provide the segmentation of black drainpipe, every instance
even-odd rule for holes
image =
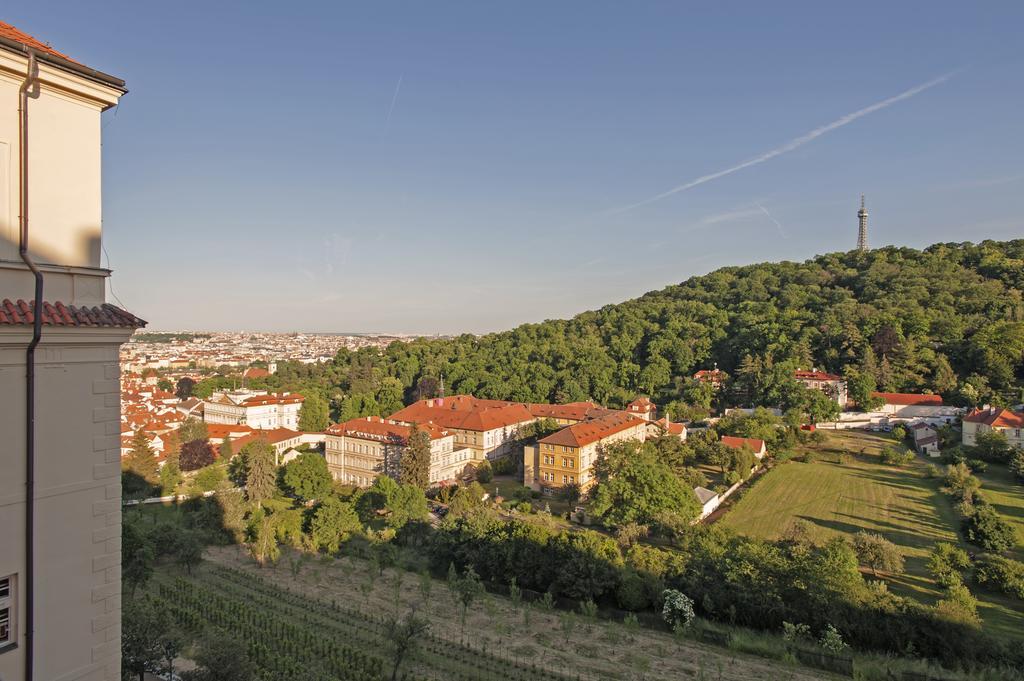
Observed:
[[[37,81],[37,65],[35,51],[28,50],[28,73],[19,90],[19,149],[20,153],[19,176],[19,204],[20,214],[19,255],[34,276],[33,335],[26,351],[26,453],[25,578],[25,681],[33,681],[34,651],[34,539],[35,437],[35,351],[40,341],[42,328],[43,275],[28,253],[29,230],[28,211],[28,104],[29,92]]]

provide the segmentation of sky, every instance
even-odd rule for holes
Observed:
[[[5,4],[3,19],[90,66],[126,79],[130,92],[104,116],[104,264],[113,269],[112,296],[156,329],[435,333],[487,332],[595,309],[729,265],[805,258],[855,247],[860,193],[867,194],[871,246],[1019,238],[1024,232],[1024,42],[1024,2],[903,2],[429,2],[173,2],[32,0]]]

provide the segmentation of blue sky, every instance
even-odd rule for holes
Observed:
[[[126,79],[130,91],[119,108],[104,114],[104,239],[118,299],[157,328],[453,333],[490,331],[597,308],[727,265],[807,257],[854,247],[859,193],[868,194],[871,245],[1019,238],[1024,224],[1024,48],[1020,40],[1022,2],[819,3],[385,2],[80,2],[36,0],[7,7],[3,19],[91,66]],[[786,153],[650,203],[623,210],[688,182],[761,156],[836,120],[950,73],[949,79],[834,129]]]

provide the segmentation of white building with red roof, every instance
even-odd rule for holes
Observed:
[[[325,454],[329,470],[335,480],[362,487],[372,484],[376,477],[384,473],[399,480],[401,459],[405,452],[413,425],[371,416],[351,420],[330,426],[325,432]],[[434,423],[416,424],[416,428],[428,434],[432,454],[428,479],[431,484],[457,480],[474,459],[473,450],[467,447],[457,447],[453,433]]]
[[[873,392],[872,397],[883,400],[882,406],[877,410],[891,421],[910,421],[923,420],[933,424],[953,423],[957,417],[964,413],[964,409],[945,404],[940,395],[907,393]]]
[[[304,398],[300,393],[270,393],[264,391],[237,390],[215,393],[203,404],[203,417],[205,422],[213,424],[224,424],[247,425],[252,428],[259,429],[288,428],[297,429],[299,414]]]
[[[627,405],[625,411],[646,421],[651,421],[655,420],[657,408],[655,404],[646,396],[639,396]]]
[[[1001,432],[1006,438],[1011,447],[1024,448],[1024,412],[1019,412],[1004,408],[992,407],[988,407],[980,409],[975,409],[963,417],[962,427],[962,444],[974,447],[978,435],[988,432]]]
[[[724,446],[738,450],[746,448],[750,450],[758,460],[763,459],[767,453],[766,444],[763,439],[738,437],[725,435],[721,437],[720,441]]]
[[[806,388],[823,392],[838,403],[841,408],[845,408],[848,402],[847,383],[842,377],[813,368],[809,370],[798,369],[794,373],[794,378]]]
[[[144,321],[104,300],[110,270],[102,265],[102,112],[116,105],[126,90],[124,81],[91,68],[10,25],[0,21],[0,304],[0,390],[4,407],[0,412],[0,601],[0,679],[10,679],[114,681],[120,679],[121,531],[119,348]]]

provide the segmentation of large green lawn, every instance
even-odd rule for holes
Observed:
[[[1005,465],[990,465],[986,471],[978,475],[982,485],[981,491],[984,498],[995,507],[998,512],[1015,526],[1017,537],[1017,547],[1007,555],[1015,559],[1024,561],[1024,484],[1017,480]]]
[[[900,547],[906,559],[906,574],[888,580],[893,591],[930,603],[942,596],[925,569],[926,557],[936,542],[962,543],[957,532],[959,521],[948,498],[940,492],[941,481],[928,476],[929,463],[920,457],[902,468],[881,464],[877,456],[883,447],[894,444],[892,439],[884,435],[855,432],[828,433],[826,443],[812,447],[821,457],[814,463],[789,462],[775,467],[756,482],[718,522],[744,535],[777,539],[797,520],[807,521],[815,538],[821,540],[840,535],[849,537],[861,530],[879,533]],[[979,592],[981,616],[994,631],[1019,636],[1024,627],[1024,614],[1018,601]],[[982,486],[1004,516],[1016,511],[1015,521],[1024,525],[1021,491],[1008,488],[1013,482],[1004,479],[1005,486],[998,486],[988,478],[999,479],[999,471],[990,470]],[[847,463],[839,463],[840,452],[849,454]]]

